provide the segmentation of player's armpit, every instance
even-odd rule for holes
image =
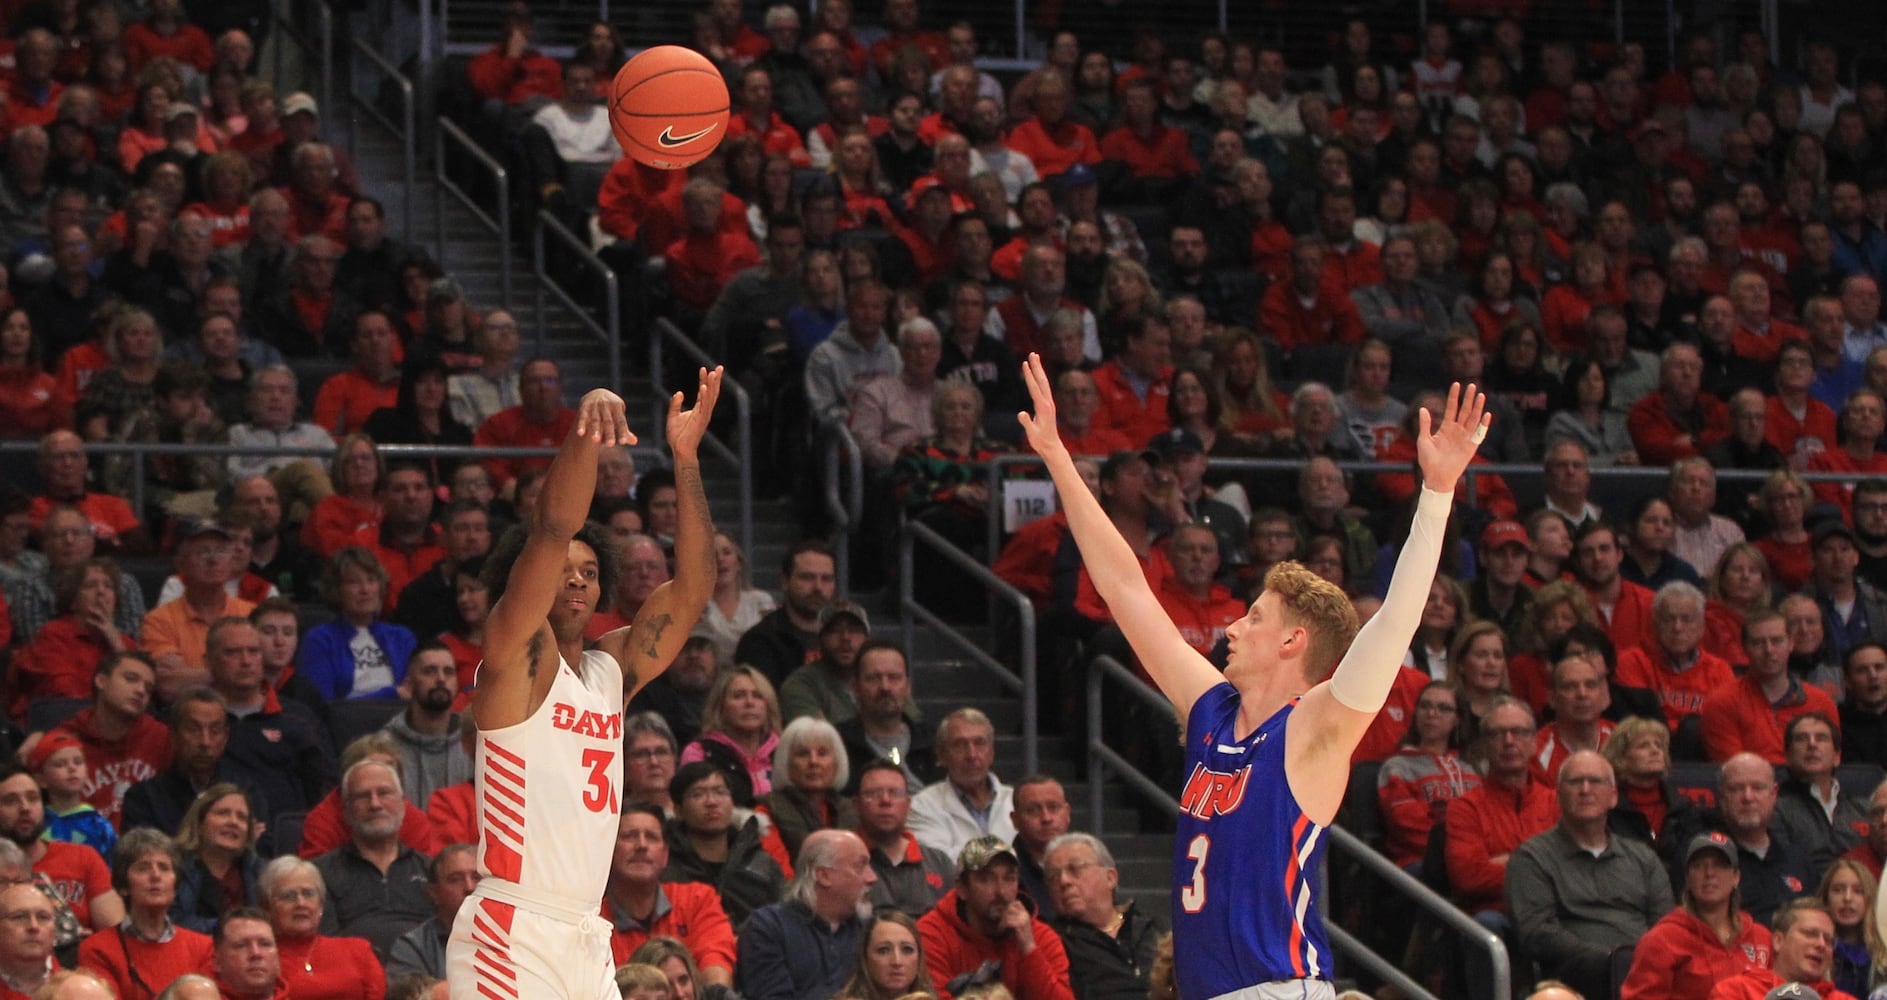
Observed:
[[[640,687],[662,673],[680,653],[699,614],[699,608],[691,613],[682,605],[687,603],[685,592],[678,590],[671,581],[660,585],[643,605],[631,626],[610,631],[597,641],[596,648],[615,657],[623,672],[625,698],[631,698]]]
[[[1334,696],[1327,681],[1314,686],[1302,696],[1286,727],[1285,772],[1293,796],[1307,817],[1323,826],[1333,821],[1346,793],[1353,752],[1376,716],[1346,706]]]

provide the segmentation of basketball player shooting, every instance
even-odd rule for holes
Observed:
[[[484,651],[471,706],[479,731],[476,756],[479,811],[479,887],[458,912],[447,947],[448,990],[453,1000],[615,1000],[618,996],[609,941],[611,925],[598,916],[619,825],[623,710],[627,700],[677,656],[713,590],[712,528],[697,455],[721,386],[722,370],[701,370],[695,406],[684,412],[680,392],[670,400],[666,431],[681,505],[675,540],[676,576],[650,595],[630,626],[608,632],[586,651],[582,634],[601,602],[614,592],[617,567],[604,530],[587,522],[601,449],[634,443],[621,398],[606,389],[592,390],[580,403],[578,417],[549,467],[540,505],[525,529],[507,536],[484,570],[494,602],[486,622]]]
[[[1038,356],[1030,355],[1024,372],[1035,410],[1018,416],[1031,444],[1053,477],[1076,544],[1095,585],[1142,664],[1181,719],[1187,771],[1176,840],[1173,926],[1178,996],[1184,1000],[1314,1000],[1333,997],[1328,939],[1317,907],[1325,828],[1335,816],[1346,789],[1352,753],[1383,704],[1421,616],[1435,571],[1456,484],[1486,433],[1485,397],[1473,386],[1452,385],[1438,424],[1426,409],[1419,416],[1418,460],[1425,486],[1383,605],[1361,632],[1352,603],[1340,590],[1293,561],[1274,566],[1246,616],[1226,628],[1230,657],[1223,675],[1193,649],[1166,615],[1133,552],[1083,482],[1058,434],[1049,379]]]

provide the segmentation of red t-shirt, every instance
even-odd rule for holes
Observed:
[[[111,494],[87,493],[73,504],[89,519],[94,536],[100,546],[116,549],[122,536],[138,529],[140,524],[126,500]],[[42,528],[46,516],[53,508],[70,501],[56,501],[44,494],[33,498],[29,506],[29,522],[35,533]]]
[[[717,232],[711,235],[690,234],[668,246],[665,253],[669,283],[675,300],[701,311],[711,307],[723,288],[739,271],[761,264],[761,255],[749,236]]]
[[[72,911],[82,927],[91,927],[90,900],[113,890],[111,875],[100,854],[93,848],[55,841],[42,841],[46,853],[33,867],[33,872],[45,875],[56,891]]]
[[[1061,174],[1078,164],[1092,165],[1101,161],[1102,157],[1098,143],[1090,129],[1070,119],[1065,119],[1053,126],[1046,126],[1038,119],[1033,118],[1014,127],[1006,144],[1012,149],[1028,157],[1041,177],[1050,178]]]
[[[560,408],[550,423],[534,423],[521,405],[500,411],[485,420],[474,433],[474,444],[479,447],[556,447],[560,445],[576,421],[577,414],[574,409]],[[522,470],[548,467],[549,458],[515,458],[495,457],[486,460],[485,464],[495,480],[501,484],[513,481]]]
[[[386,383],[376,382],[354,367],[328,376],[317,392],[313,411],[314,423],[339,438],[362,429],[373,412],[382,408],[392,408],[398,403],[399,382]]]
[[[1111,130],[1101,141],[1100,147],[1102,159],[1125,163],[1134,177],[1169,179],[1194,176],[1200,170],[1183,130],[1156,124],[1150,135],[1142,136],[1124,126]]]

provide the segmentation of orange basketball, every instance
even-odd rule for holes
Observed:
[[[658,46],[643,51],[621,67],[612,84],[609,109],[613,133],[628,157],[657,169],[677,170],[698,162],[714,151],[724,137],[730,111],[729,93],[721,73],[705,56],[681,46]]]

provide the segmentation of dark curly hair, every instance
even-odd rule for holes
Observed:
[[[486,558],[480,576],[488,589],[490,605],[495,606],[505,591],[512,570],[530,533],[529,525],[516,525],[508,529]],[[620,573],[619,561],[606,528],[593,522],[586,522],[574,535],[573,540],[586,544],[596,553],[598,560],[598,580],[602,603],[612,600]]]

